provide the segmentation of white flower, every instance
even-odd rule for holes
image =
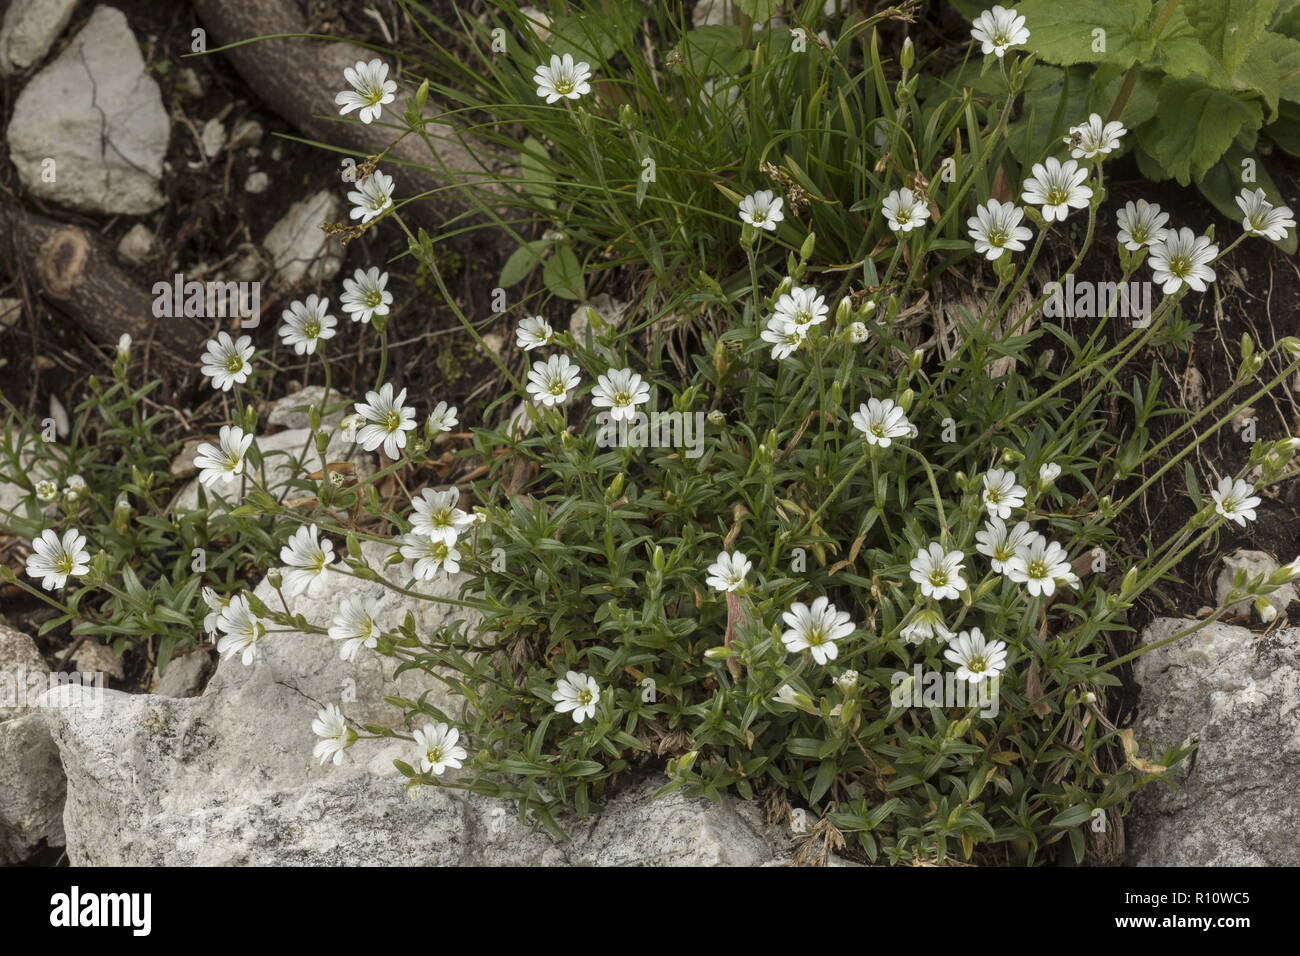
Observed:
[[[1236,197],[1236,202],[1243,214],[1242,227],[1249,235],[1262,236],[1274,241],[1284,240],[1288,230],[1296,226],[1296,221],[1290,207],[1284,205],[1276,207],[1267,200],[1263,189],[1257,187],[1254,191],[1243,189],[1240,195]]]
[[[891,191],[882,203],[882,211],[891,230],[907,232],[925,225],[929,217],[929,206],[915,195],[909,187]]]
[[[330,704],[318,711],[311,725],[312,732],[322,739],[314,745],[313,755],[322,765],[331,761],[336,765],[342,764],[347,749],[356,739],[356,734],[348,726],[345,718],[337,705]]]
[[[534,79],[537,95],[545,98],[548,104],[556,102],[562,98],[575,100],[590,92],[589,82],[591,75],[589,64],[583,60],[575,62],[571,54],[565,53],[562,58],[556,55],[551,56],[549,65],[539,65],[536,69]]]
[[[206,586],[201,591],[202,599],[210,610],[204,619],[203,628],[208,635],[215,637],[221,612],[230,604],[230,598],[219,596],[212,587]]]
[[[599,408],[608,407],[613,421],[632,420],[636,413],[636,406],[648,402],[650,395],[649,386],[642,381],[641,376],[628,368],[611,370],[604,375],[599,376],[591,394],[592,406]]]
[[[355,109],[360,109],[359,117],[364,124],[369,124],[382,115],[382,107],[394,101],[397,83],[387,79],[389,67],[380,59],[376,58],[368,62],[358,61],[354,67],[344,69],[345,79],[354,89],[340,92],[336,95],[335,102],[342,107],[339,112],[343,115]]]
[[[369,323],[374,316],[385,316],[389,314],[389,307],[393,301],[393,295],[386,290],[389,275],[375,266],[365,270],[357,269],[351,279],[345,277],[343,281],[344,291],[340,297],[341,310],[349,314],[353,322]]]
[[[1244,480],[1224,476],[1220,481],[1216,490],[1211,491],[1211,498],[1215,501],[1215,513],[1244,527],[1247,521],[1256,520],[1255,508],[1261,503],[1261,499],[1254,494],[1255,488]]]
[[[444,401],[439,401],[427,419],[427,427],[434,433],[449,432],[458,425],[457,408],[449,405]]]
[[[932,609],[926,608],[917,611],[910,622],[900,631],[900,636],[909,643],[918,644],[935,637],[948,641],[952,639],[954,635],[952,631],[947,628],[938,612]]]
[[[420,492],[421,498],[412,500],[413,514],[411,518],[412,530],[417,534],[451,545],[455,543],[461,530],[474,522],[473,516],[456,507],[460,493],[455,485],[444,491],[435,491],[427,487]]]
[[[964,556],[961,551],[946,551],[938,542],[934,542],[919,550],[916,557],[910,562],[910,578],[919,585],[923,595],[938,600],[956,598],[967,586],[962,575]]]
[[[526,351],[545,346],[550,343],[554,335],[553,329],[543,316],[532,316],[522,320],[516,328],[516,346]]]
[[[1118,239],[1128,251],[1137,251],[1146,246],[1152,246],[1164,240],[1169,233],[1165,226],[1169,219],[1169,214],[1162,212],[1159,205],[1150,203],[1144,199],[1140,199],[1135,202],[1130,201],[1117,213]]]
[[[871,398],[851,416],[851,421],[855,428],[863,433],[868,444],[888,448],[895,438],[911,437],[911,425],[902,409],[891,399],[880,400],[875,398]]]
[[[794,603],[788,611],[783,613],[782,619],[788,626],[781,639],[788,652],[795,653],[808,649],[817,664],[823,665],[837,657],[838,649],[835,642],[851,635],[855,629],[848,613],[839,611],[823,596],[817,598],[810,607],[799,602]]]
[[[1017,483],[1015,474],[1009,470],[991,469],[982,478],[983,485],[982,502],[990,516],[1005,519],[1010,517],[1012,509],[1023,506],[1025,499],[1026,489]]]
[[[250,336],[244,335],[235,340],[225,331],[218,333],[217,339],[208,341],[206,345],[206,351],[201,360],[202,364],[201,370],[203,375],[212,378],[214,388],[227,392],[236,384],[242,384],[247,380],[251,372],[251,360],[255,350]]]
[[[1032,238],[1032,231],[1027,227],[1020,225],[1024,215],[1023,209],[1011,203],[1001,203],[992,197],[984,204],[977,207],[975,216],[967,219],[969,233],[974,242],[975,253],[984,255],[989,261],[997,260],[1005,251],[1021,251],[1025,249],[1024,241]]]
[[[788,293],[781,295],[775,306],[775,314],[769,321],[769,325],[778,320],[784,320],[805,329],[809,329],[826,321],[829,310],[824,296],[818,294],[815,288],[794,286]]]
[[[1038,477],[1040,484],[1044,487],[1048,487],[1052,485],[1062,472],[1061,466],[1053,462],[1047,462],[1040,466]]]
[[[1070,128],[1068,136],[1064,137],[1064,142],[1072,145],[1071,156],[1076,159],[1093,159],[1098,156],[1108,154],[1119,147],[1119,141],[1128,132],[1119,121],[1104,122],[1099,114],[1093,113],[1085,123]]]
[[[67,486],[64,492],[79,496],[87,490],[87,484],[82,476],[78,474],[72,474],[67,481]]]
[[[430,724],[426,724],[424,728],[415,730],[413,735],[418,754],[418,763],[420,772],[442,775],[446,769],[458,769],[463,766],[462,762],[467,756],[467,752],[458,745],[459,730],[441,722]]]
[[[354,403],[355,411],[367,422],[357,434],[357,441],[367,451],[373,451],[382,445],[386,456],[390,459],[396,460],[407,442],[406,432],[415,429],[414,409],[403,405],[406,394],[406,388],[395,395],[392,383],[385,383],[378,392],[372,391],[367,392],[365,403]]]
[[[739,204],[739,215],[743,222],[766,231],[775,231],[779,222],[785,218],[782,209],[784,199],[775,196],[774,191],[760,190],[743,198]]]
[[[340,646],[340,660],[353,661],[362,647],[373,650],[377,645],[377,639],[383,628],[376,622],[381,610],[380,603],[375,598],[345,595],[328,631],[329,638],[342,642]]]
[[[361,219],[363,224],[373,220],[392,205],[393,179],[377,169],[357,184],[357,189],[347,193],[348,201],[354,206],[350,211],[350,219]]]
[[[798,325],[787,319],[775,316],[768,321],[760,337],[764,341],[772,344],[771,357],[775,360],[782,360],[788,357],[802,345],[806,337],[806,327]]]
[[[1037,537],[1042,537],[1036,532],[1032,531],[1028,522],[1022,521],[1009,530],[1004,521],[998,517],[991,517],[982,530],[976,532],[976,551],[990,558],[992,569],[998,573],[1007,573],[1007,565],[1015,555]]]
[[[746,576],[752,568],[752,563],[743,553],[736,551],[729,554],[723,550],[718,556],[714,563],[707,568],[706,584],[718,591],[734,592],[742,585]]]
[[[1075,160],[1068,160],[1063,164],[1054,157],[1049,157],[1044,164],[1034,164],[1031,178],[1025,181],[1021,199],[1027,203],[1042,206],[1041,213],[1046,221],[1064,220],[1072,208],[1081,209],[1087,207],[1093,194],[1091,188],[1083,184],[1088,174],[1087,168],[1081,168]]]
[[[572,712],[574,723],[581,723],[586,719],[594,716],[596,707],[600,699],[601,691],[596,681],[589,676],[570,670],[565,677],[558,680],[551,699],[556,702],[555,710],[560,714]]]
[[[242,654],[242,663],[246,666],[251,665],[258,655],[258,643],[265,634],[265,627],[252,609],[246,595],[240,594],[230,599],[227,605],[220,611],[216,625],[224,635],[218,643],[218,651],[226,660]]]
[[[971,36],[982,44],[982,54],[987,55],[992,53],[1001,58],[1009,48],[1025,44],[1030,35],[1026,27],[1025,17],[1001,6],[997,5],[985,11],[972,23]]]
[[[1013,581],[1026,584],[1031,596],[1053,595],[1057,581],[1075,586],[1076,581],[1066,552],[1059,543],[1049,540],[1041,534],[1034,533],[1006,564],[1006,575]]]
[[[578,367],[565,355],[551,355],[546,361],[537,360],[533,365],[528,377],[527,390],[534,402],[545,407],[555,406],[567,401],[569,392],[577,386],[580,376]]]
[[[35,494],[38,500],[42,502],[49,502],[54,500],[58,496],[59,490],[57,483],[49,479],[43,479],[35,483]]]
[[[117,356],[123,359],[129,358],[132,342],[131,336],[124,332],[120,337],[116,349]]]
[[[225,425],[220,430],[217,446],[204,442],[197,447],[194,464],[200,470],[199,479],[202,484],[209,487],[220,481],[230,483],[244,471],[245,456],[254,439],[253,434],[245,432],[237,426]]]
[[[322,595],[326,582],[326,571],[336,558],[333,552],[333,543],[327,539],[320,539],[316,524],[312,524],[306,528],[300,526],[281,550],[280,558],[287,566],[282,573],[284,590],[289,597],[305,593],[312,597]]]
[[[408,533],[402,537],[403,543],[399,549],[402,556],[415,562],[412,574],[419,580],[431,580],[441,572],[452,574],[458,573],[460,569],[459,562],[461,555],[454,545],[444,540],[435,540],[425,535],[414,533]]]
[[[1175,292],[1184,284],[1201,293],[1207,289],[1207,282],[1215,282],[1216,274],[1208,265],[1218,254],[1218,247],[1205,236],[1197,236],[1186,226],[1176,231],[1170,230],[1163,240],[1153,245],[1150,255],[1150,261],[1156,282],[1162,284],[1162,290],[1166,295]]]
[[[771,699],[775,702],[791,706],[799,706],[798,693],[789,683],[782,685]]]
[[[291,345],[297,354],[314,354],[319,340],[335,337],[337,318],[328,312],[329,301],[313,294],[308,296],[305,302],[296,300],[282,314],[283,324],[277,332],[287,345]]]
[[[61,589],[66,585],[69,576],[81,576],[88,573],[90,556],[85,547],[87,538],[75,529],[67,529],[61,538],[51,529],[46,529],[33,542],[33,553],[26,559],[26,572],[29,577],[41,579],[41,587],[46,590]]]
[[[860,344],[866,341],[869,336],[869,331],[866,325],[861,322],[854,322],[850,324],[848,331],[848,338],[851,344]]]
[[[969,631],[962,631],[944,652],[945,658],[958,666],[957,679],[977,684],[986,679],[997,678],[1006,666],[1006,644],[1001,641],[986,642],[979,628],[973,628]]]

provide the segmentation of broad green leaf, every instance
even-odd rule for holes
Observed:
[[[1161,32],[1149,64],[1177,79],[1195,75],[1203,78],[1212,85],[1230,89],[1231,79],[1216,57],[1206,48],[1181,7],[1176,7]]]
[[[507,260],[502,270],[499,280],[500,287],[508,288],[523,280],[536,266],[542,262],[542,253],[549,244],[547,240],[536,240],[527,243],[515,250]]]
[[[1266,32],[1255,43],[1236,75],[1238,85],[1259,91],[1268,105],[1270,122],[1277,118],[1279,101],[1283,97],[1294,102],[1300,102],[1300,41],[1277,33]]]
[[[1090,88],[1090,72],[1086,67],[1079,66],[1059,71],[1057,81],[1041,89],[1025,94],[1020,118],[1009,129],[1008,140],[1012,154],[1024,167],[1040,160],[1059,146],[1069,127],[1086,119],[1087,102]]]
[[[770,20],[781,0],[734,0],[735,6],[756,22],[764,23]]]
[[[1204,46],[1221,64],[1229,77],[1234,75],[1264,31],[1277,7],[1279,0],[1183,0],[1180,6]]]
[[[572,300],[580,300],[585,298],[585,285],[577,256],[568,245],[557,246],[551,257],[546,260],[543,271],[543,280],[548,290],[557,297]]]
[[[701,76],[734,75],[743,67],[748,54],[741,44],[741,37],[738,28],[728,25],[708,25],[687,32],[675,48],[682,58],[684,67]]]
[[[1147,53],[1146,31],[1151,9],[1151,0],[1025,0],[1014,8],[1026,18],[1030,36],[1026,46],[1046,61],[1063,65],[1091,62],[1104,62],[1126,67],[1144,58]]]
[[[1258,128],[1262,121],[1262,110],[1257,102],[1244,100],[1228,92],[1211,88],[1199,80],[1191,78],[1182,80],[1166,79],[1160,87],[1157,120],[1139,130],[1140,141],[1148,153],[1183,186],[1198,180],[1222,157],[1237,135],[1244,127]]]

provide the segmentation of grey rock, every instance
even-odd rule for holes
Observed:
[[[182,698],[195,696],[202,691],[205,675],[213,658],[207,648],[200,646],[186,654],[171,659],[161,677],[157,679],[153,692],[159,696]]]
[[[1233,579],[1238,571],[1244,571],[1248,581],[1261,575],[1269,575],[1278,570],[1281,564],[1270,554],[1255,550],[1240,549],[1222,557],[1222,567],[1215,581],[1216,602],[1221,605],[1226,599],[1233,586]],[[1286,584],[1267,596],[1268,602],[1281,614],[1285,612],[1288,605],[1299,598],[1294,584]],[[1252,614],[1253,598],[1233,603],[1228,610],[1229,614]]]
[[[67,25],[77,5],[77,0],[11,0],[0,28],[0,74],[8,74],[24,70],[38,63],[44,58],[59,35]]]
[[[245,191],[251,194],[258,195],[266,192],[270,184],[270,178],[265,172],[259,171],[254,171],[249,174],[245,181],[244,187]]]
[[[340,199],[330,189],[322,189],[306,199],[293,204],[283,217],[269,230],[261,244],[270,256],[276,272],[276,283],[283,288],[291,288],[304,281],[318,283],[334,277],[342,265],[342,246],[337,237],[326,236],[321,227],[324,222],[339,220],[342,207]]]
[[[22,862],[41,845],[63,846],[64,775],[58,752],[44,720],[36,708],[40,694],[50,686],[49,671],[30,636],[0,624],[0,865]]]
[[[1262,637],[1244,628],[1214,623],[1195,633],[1140,657],[1134,675],[1142,690],[1135,732],[1144,754],[1186,740],[1200,742],[1198,751],[1164,775],[1179,788],[1173,791],[1158,782],[1140,791],[1126,824],[1131,863],[1142,866],[1275,866],[1300,864],[1300,842],[1294,838],[1300,824],[1300,682],[1300,629],[1286,629]],[[1159,619],[1144,632],[1143,641],[1151,644],[1192,624],[1186,620]]]
[[[226,144],[226,128],[220,119],[212,118],[205,123],[200,135],[200,141],[204,155],[210,160],[217,157]]]
[[[319,407],[326,391],[323,386],[311,385],[289,394],[272,403],[265,417],[267,425],[293,429],[306,429],[309,424],[309,412],[299,409],[303,406]],[[351,404],[326,414],[321,418],[322,426],[335,427],[352,409]],[[342,395],[336,390],[331,390],[330,405],[344,401]]]
[[[77,649],[72,659],[77,671],[83,674],[97,674],[122,679],[124,675],[121,658],[116,655],[111,648],[94,640],[87,640]]]
[[[159,188],[171,125],[157,84],[148,72],[125,16],[115,8],[100,5],[60,56],[31,79],[17,98],[7,132],[11,157],[25,188],[42,199],[81,210],[100,213],[142,215],[160,207],[164,200]],[[52,168],[54,182],[45,174]]]
[[[125,234],[119,242],[116,249],[119,259],[128,264],[136,266],[142,266],[150,262],[157,254],[157,245],[151,230],[141,223],[137,223]]]

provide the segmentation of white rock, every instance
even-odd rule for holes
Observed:
[[[1234,577],[1238,571],[1244,571],[1248,581],[1261,575],[1269,575],[1278,570],[1281,564],[1271,555],[1263,551],[1240,549],[1223,557],[1221,570],[1215,582],[1216,602],[1222,604],[1232,589]],[[1280,614],[1284,614],[1288,605],[1299,599],[1294,584],[1286,584],[1265,598]],[[1234,603],[1229,608],[1229,614],[1251,614],[1254,598]]]
[[[77,5],[77,0],[11,0],[0,28],[0,75],[24,70],[40,62],[68,23]]]
[[[593,328],[590,319],[590,310],[594,309],[600,322],[616,328],[621,324],[628,308],[628,303],[614,299],[607,294],[602,293],[592,297],[588,305],[579,305],[571,315],[569,330],[576,342],[583,345],[590,327],[594,336],[597,326]]]
[[[90,212],[142,215],[160,207],[165,200],[158,188],[171,127],[157,83],[149,74],[125,16],[115,8],[100,6],[58,58],[32,78],[17,98],[7,132],[11,157],[25,188],[36,196],[58,204]]]
[[[174,657],[169,661],[163,674],[157,680],[153,692],[161,696],[181,698],[196,696],[202,689],[205,675],[213,658],[207,647],[200,646],[183,655]]]
[[[266,414],[265,420],[268,425],[293,429],[303,429],[309,426],[309,412],[304,410],[304,406],[319,407],[326,391],[323,386],[311,385],[285,396],[273,403]],[[322,426],[335,427],[347,413],[353,411],[350,403],[322,416]],[[330,406],[344,401],[343,396],[336,390],[331,390]]]
[[[244,187],[245,191],[251,194],[259,195],[265,192],[270,184],[270,178],[267,173],[260,171],[254,171],[249,174],[245,181]]]
[[[326,236],[321,227],[324,222],[339,220],[341,212],[341,202],[331,189],[322,189],[310,197],[294,204],[266,235],[261,244],[271,257],[276,273],[276,282],[286,289],[305,279],[314,283],[329,279],[337,274],[342,262],[342,245],[336,237]]]
[[[41,846],[63,846],[64,775],[57,751],[42,715],[35,709],[41,691],[49,686],[49,670],[30,637],[0,624],[0,865],[22,862]]]
[[[204,154],[209,160],[217,157],[225,145],[226,141],[226,127],[218,118],[212,118],[206,122],[200,135],[200,140]]]
[[[135,266],[143,266],[150,262],[157,254],[157,245],[151,230],[142,223],[136,223],[120,240],[117,247],[117,255],[122,261]]]
[[[1142,755],[1157,760],[1163,747],[1184,741],[1198,741],[1199,750],[1165,774],[1179,787],[1173,791],[1157,782],[1139,792],[1126,826],[1131,863],[1142,866],[1292,866],[1300,864],[1300,804],[1295,795],[1300,792],[1300,629],[1279,630],[1263,638],[1249,630],[1216,622],[1193,634],[1139,657],[1134,677],[1142,687],[1135,729]],[[1155,643],[1195,622],[1160,618],[1143,632],[1144,643]]]
[[[111,648],[95,640],[88,639],[82,643],[73,656],[72,661],[77,671],[83,674],[98,674],[123,680],[124,675],[121,658],[116,655]]]

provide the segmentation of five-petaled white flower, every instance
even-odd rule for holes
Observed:
[[[991,197],[986,203],[977,207],[975,216],[967,219],[968,233],[974,241],[975,252],[984,256],[990,261],[996,260],[1006,251],[1024,251],[1024,242],[1032,237],[1032,230],[1020,224],[1024,215],[1023,209],[1011,203],[1002,203]]]
[[[929,218],[929,209],[927,204],[914,194],[909,187],[890,191],[882,203],[882,211],[891,230],[907,232],[925,225]]]
[[[358,431],[356,439],[366,451],[373,451],[382,445],[387,458],[396,460],[407,443],[406,432],[415,429],[414,409],[403,405],[407,392],[405,388],[395,395],[392,383],[384,383],[378,392],[372,391],[367,392],[365,403],[354,403],[355,410],[367,423]]]
[[[939,542],[931,542],[928,546],[919,550],[916,556],[910,563],[910,578],[919,585],[923,595],[938,600],[957,598],[967,585],[962,575],[964,556],[960,550],[946,551]]]
[[[403,543],[399,550],[404,558],[414,561],[413,574],[418,580],[431,580],[441,572],[448,574],[454,574],[459,572],[460,551],[445,540],[436,540],[422,534],[408,533],[402,537]]]
[[[739,215],[742,221],[754,227],[768,231],[775,231],[779,222],[785,218],[782,210],[783,199],[769,190],[760,190],[743,198],[739,204]]]
[[[984,474],[982,480],[983,485],[982,502],[990,516],[1005,519],[1010,517],[1012,509],[1023,506],[1027,490],[1017,482],[1015,475],[1012,471],[994,468]]]
[[[769,321],[769,325],[778,320],[784,320],[802,328],[807,329],[825,322],[829,311],[824,296],[818,294],[815,288],[794,286],[786,293],[781,295],[775,305],[774,315]]]
[[[1029,523],[1022,520],[1010,529],[1000,517],[990,517],[983,529],[976,532],[976,551],[990,558],[992,569],[998,573],[1006,573],[1008,564],[1017,553],[1039,535],[1031,529]]]
[[[574,60],[571,54],[565,53],[562,57],[553,54],[548,65],[538,65],[533,78],[537,89],[537,96],[545,98],[548,104],[554,103],[563,98],[575,100],[590,92],[591,71],[587,62]]]
[[[347,749],[357,740],[356,733],[348,727],[345,717],[337,705],[330,704],[318,711],[311,725],[312,732],[321,738],[314,746],[313,755],[323,765],[331,760],[336,765],[342,764]]]
[[[463,766],[462,761],[467,758],[467,753],[459,744],[459,730],[439,721],[438,723],[425,724],[424,728],[415,730],[413,736],[418,755],[419,770],[423,773],[443,774],[446,769],[458,769]]]
[[[955,640],[950,642],[944,653],[945,658],[958,666],[957,679],[977,684],[986,679],[997,678],[1005,667],[1007,654],[1006,645],[1003,641],[986,641],[979,628],[973,628],[969,631],[961,631]]]
[[[87,540],[77,529],[67,529],[61,538],[51,529],[46,529],[33,542],[33,553],[26,559],[26,573],[31,577],[40,579],[42,588],[47,590],[62,589],[66,584],[69,576],[81,576],[88,573],[90,556],[85,547]]]
[[[1085,123],[1070,128],[1069,133],[1064,139],[1065,143],[1072,145],[1071,156],[1076,159],[1091,159],[1108,154],[1119,147],[1119,141],[1128,131],[1119,121],[1105,122],[1099,114],[1093,113]]]
[[[891,399],[880,400],[875,398],[869,398],[851,417],[851,422],[856,429],[863,433],[868,444],[888,448],[896,438],[909,437],[912,433],[912,427],[903,410]]]
[[[983,55],[994,54],[1000,58],[1012,47],[1022,45],[1028,40],[1030,33],[1026,27],[1026,18],[1011,9],[1007,9],[999,5],[983,12],[973,22],[971,33],[972,37],[981,43]]]
[[[1241,479],[1235,479],[1230,476],[1224,476],[1220,481],[1216,490],[1211,490],[1211,497],[1215,503],[1215,512],[1243,527],[1248,520],[1252,521],[1256,519],[1255,508],[1261,503],[1261,499],[1254,494],[1255,490],[1251,484]]]
[[[526,351],[545,346],[550,343],[554,335],[554,330],[543,316],[533,316],[521,320],[516,329],[516,346]]]
[[[535,403],[547,407],[558,405],[567,401],[570,391],[576,387],[580,378],[579,368],[565,354],[551,356],[545,361],[537,360],[528,375],[527,391]]]
[[[361,596],[344,596],[328,631],[329,638],[340,641],[340,660],[353,661],[362,647],[374,649],[382,629],[376,620],[381,611],[381,605],[375,598]]]
[[[1262,187],[1254,190],[1243,189],[1240,195],[1236,197],[1236,202],[1243,214],[1242,227],[1249,235],[1260,236],[1276,241],[1285,240],[1288,230],[1297,226],[1293,212],[1289,206],[1275,206],[1268,201]]]
[[[321,539],[316,524],[305,527],[299,527],[281,550],[280,557],[286,566],[282,571],[283,589],[289,597],[305,593],[312,597],[322,595],[326,584],[326,572],[336,559],[333,542],[327,539]]]
[[[575,723],[581,723],[586,719],[594,716],[596,707],[600,699],[601,691],[597,682],[591,676],[570,670],[565,677],[558,680],[551,699],[555,702],[555,710],[559,713],[571,713]]]
[[[291,345],[297,354],[314,354],[320,340],[335,337],[337,318],[329,313],[329,301],[312,294],[305,301],[294,300],[282,314],[283,323],[278,332],[287,345]]]
[[[217,339],[206,342],[206,351],[202,358],[202,374],[212,379],[213,388],[228,392],[235,384],[242,384],[247,380],[251,372],[251,360],[255,350],[250,336],[244,335],[235,340],[225,331],[218,333]]]
[[[1185,284],[1195,291],[1205,292],[1208,282],[1215,282],[1216,274],[1209,264],[1218,254],[1218,247],[1205,236],[1196,236],[1190,228],[1183,227],[1175,231],[1171,229],[1163,240],[1153,245],[1150,254],[1150,262],[1156,282],[1162,284],[1162,290],[1166,295],[1175,292]]]
[[[855,629],[848,612],[839,611],[823,596],[815,599],[810,607],[800,602],[793,603],[789,611],[783,613],[782,619],[789,628],[782,633],[781,639],[788,652],[795,653],[808,649],[816,664],[823,665],[837,657],[838,648],[835,642],[851,635]]]
[[[374,316],[388,316],[393,296],[386,288],[389,276],[376,267],[371,267],[367,270],[357,269],[352,278],[343,278],[344,291],[340,297],[340,307],[354,322],[369,323]]]
[[[1024,182],[1022,200],[1027,203],[1041,206],[1041,214],[1047,222],[1066,219],[1071,209],[1087,208],[1093,193],[1092,188],[1083,184],[1088,175],[1088,171],[1071,158],[1063,164],[1054,157],[1049,157],[1044,164],[1034,164],[1031,177]]]
[[[912,619],[900,632],[900,636],[909,643],[918,644],[935,637],[948,641],[952,639],[954,635],[952,631],[947,628],[941,616],[936,610],[928,608],[917,609]]]
[[[1137,251],[1146,246],[1152,246],[1164,240],[1169,233],[1165,227],[1169,219],[1169,214],[1162,212],[1159,205],[1150,203],[1144,199],[1140,199],[1135,202],[1129,201],[1118,212],[1116,218],[1118,228],[1117,239],[1128,251]]]
[[[1052,595],[1058,582],[1077,587],[1077,578],[1074,574],[1066,552],[1060,544],[1034,532],[1021,546],[1005,566],[1006,576],[1015,582],[1025,584],[1031,596]]]
[[[760,336],[763,341],[772,344],[771,357],[775,360],[783,360],[795,352],[805,342],[807,326],[801,326],[785,318],[774,316],[768,322]]]
[[[434,434],[444,432],[450,432],[458,423],[458,408],[450,406],[444,401],[439,401],[428,417],[426,424],[429,431]]]
[[[348,192],[347,197],[353,208],[350,211],[350,218],[361,220],[362,224],[368,223],[392,206],[394,181],[391,177],[376,169],[368,176],[357,183],[357,189]]]
[[[430,488],[422,489],[419,498],[412,500],[412,529],[415,533],[450,545],[455,543],[461,530],[473,523],[473,516],[458,508],[459,488],[454,485],[444,491],[436,491]]]
[[[237,426],[225,425],[220,429],[217,446],[204,442],[197,447],[194,464],[200,470],[199,479],[204,486],[211,486],[220,480],[229,483],[244,471],[245,456],[254,439],[253,433],[246,433]]]
[[[640,375],[629,368],[612,370],[598,377],[597,384],[592,388],[591,401],[593,406],[599,408],[609,408],[612,421],[631,421],[637,412],[636,406],[648,402],[650,395],[649,385],[643,382]]]
[[[224,634],[217,646],[218,651],[226,660],[242,654],[242,663],[246,666],[251,665],[258,655],[258,644],[266,632],[265,626],[251,607],[246,595],[240,594],[230,599],[226,606],[218,613],[217,628]]]
[[[728,592],[736,591],[744,582],[746,576],[752,568],[752,563],[744,554],[738,551],[730,553],[724,551],[719,553],[714,563],[707,568],[706,584],[719,591]]]
[[[389,66],[377,57],[369,62],[358,61],[354,67],[344,68],[345,80],[354,88],[337,93],[335,103],[341,107],[340,114],[345,114],[359,108],[359,117],[364,124],[369,124],[382,115],[382,107],[394,101],[397,83],[388,79]]]

